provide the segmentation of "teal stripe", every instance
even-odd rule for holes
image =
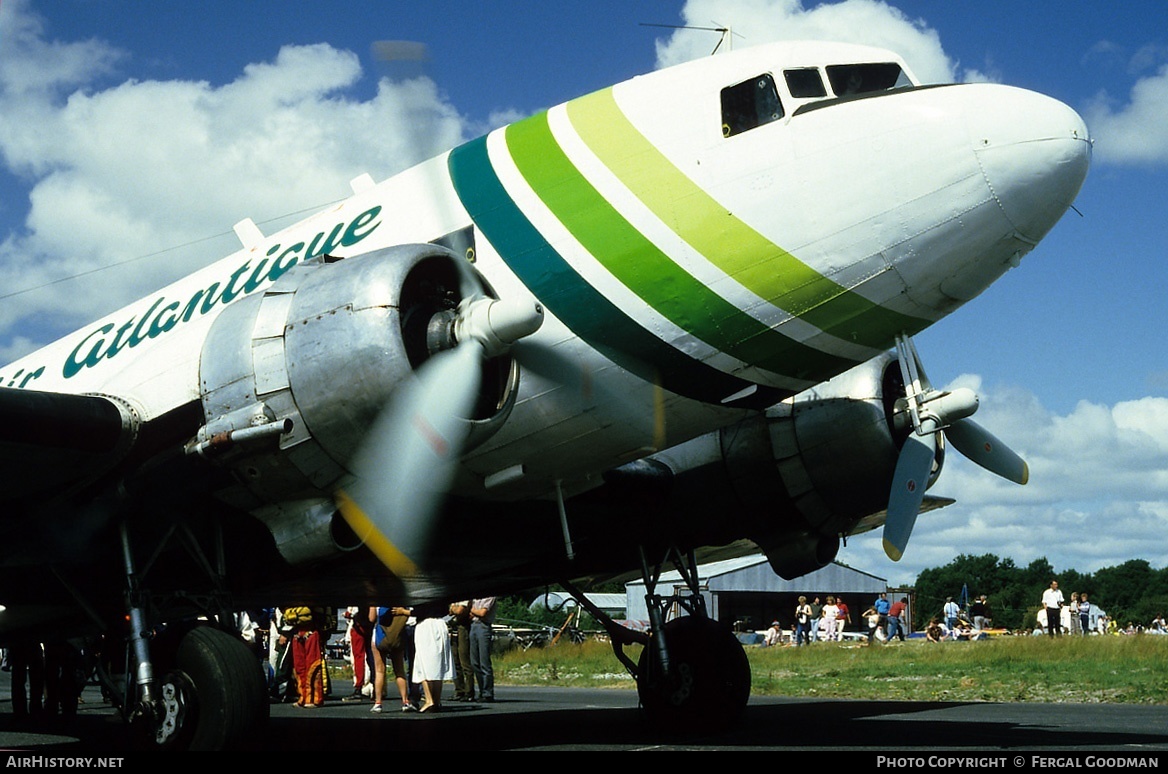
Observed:
[[[754,383],[726,374],[676,349],[641,326],[584,279],[561,256],[516,206],[491,166],[484,137],[454,149],[448,159],[450,175],[457,194],[476,225],[515,274],[549,310],[583,340],[626,369],[677,394],[710,403],[719,403],[726,397],[748,388]],[[757,392],[734,405],[763,408],[788,396],[792,393],[760,386]]]

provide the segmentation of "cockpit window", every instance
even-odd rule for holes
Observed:
[[[913,85],[897,63],[873,63],[864,64],[833,65],[826,68],[829,81],[836,96],[843,96],[889,90]]]
[[[773,76],[769,74],[763,74],[743,82],[726,88],[721,91],[722,129],[724,137],[729,137],[782,118],[784,114]]]
[[[797,98],[818,98],[826,96],[826,91],[819,70],[815,68],[805,68],[799,69],[785,70],[783,74],[792,97]]]

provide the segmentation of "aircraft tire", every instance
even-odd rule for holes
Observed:
[[[165,719],[159,722],[140,720],[138,736],[145,746],[156,749],[177,750],[240,750],[258,745],[269,715],[269,706],[263,673],[255,656],[244,643],[229,634],[209,626],[198,626],[183,634],[173,655],[173,668],[164,673],[160,685],[167,710]]]
[[[669,621],[656,636],[665,636],[671,665],[670,675],[663,675],[654,639],[642,651],[639,666],[638,692],[642,708],[651,724],[661,729],[690,733],[719,731],[730,727],[742,714],[750,695],[751,671],[744,649],[730,628],[706,617],[686,616]]]

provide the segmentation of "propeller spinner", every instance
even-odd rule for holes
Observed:
[[[896,464],[883,533],[884,551],[894,561],[900,561],[911,535],[929,479],[936,454],[939,434],[961,454],[985,469],[1018,484],[1026,484],[1030,475],[1026,462],[993,435],[969,418],[978,409],[978,398],[972,390],[961,388],[951,391],[935,390],[925,374],[914,344],[908,336],[897,339],[899,361],[906,392],[907,410],[913,426],[902,448]]]

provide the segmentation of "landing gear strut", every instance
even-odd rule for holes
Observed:
[[[671,547],[666,556],[681,576],[686,587],[683,593],[664,596],[656,592],[664,560],[651,568],[642,551],[642,564],[651,629],[650,634],[635,632],[614,622],[588,602],[584,596],[570,585],[564,585],[607,629],[617,657],[636,680],[641,705],[651,723],[659,728],[689,733],[725,730],[739,719],[749,699],[751,680],[750,666],[742,646],[729,627],[709,618],[698,584],[697,565],[692,551],[684,555]],[[640,643],[644,648],[636,665],[624,652],[624,646]],[[671,611],[685,614],[665,621]]]
[[[108,685],[130,727],[135,741],[147,748],[175,750],[229,750],[247,747],[267,720],[269,708],[264,677],[256,658],[239,637],[213,626],[214,619],[231,620],[225,594],[213,594],[199,606],[205,610],[204,621],[172,624],[158,636],[149,625],[152,597],[139,586],[143,576],[135,565],[128,532],[124,523],[121,530],[122,559],[127,581],[126,608],[130,625],[125,681],[119,686],[110,679]],[[212,578],[221,574],[200,557]],[[188,541],[188,551],[199,553],[193,540]],[[196,600],[193,595],[185,598],[189,602]]]

